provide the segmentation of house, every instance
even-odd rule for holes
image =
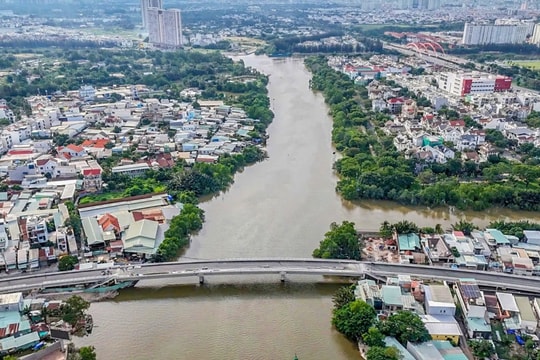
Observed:
[[[45,176],[47,173],[51,177],[57,177],[56,168],[58,166],[58,162],[55,159],[48,157],[45,158],[38,159],[35,161],[38,170],[40,174]]]
[[[135,222],[129,226],[122,239],[124,246],[124,251],[128,253],[134,253],[146,255],[151,255],[155,253],[157,249],[156,242],[157,244],[158,238],[159,224],[154,221],[143,219]]]
[[[492,332],[486,307],[483,293],[481,292],[475,279],[460,279],[454,284],[455,293],[457,297],[464,316],[464,322],[469,338],[491,338]]]
[[[420,244],[420,239],[418,235],[413,233],[409,233],[411,234],[398,234],[398,247],[400,252],[411,251],[421,251],[422,248]]]
[[[22,350],[30,349],[38,343],[39,343],[40,339],[38,332],[32,332],[27,334],[23,335],[17,337],[13,336],[2,339],[0,339],[0,353],[6,353],[15,351]]]
[[[81,219],[83,230],[86,240],[87,245],[90,247],[103,245],[105,242],[103,235],[103,232],[97,221],[96,217],[87,217]]]
[[[524,237],[524,241],[528,244],[530,244],[540,246],[540,231],[523,230]]]
[[[80,146],[73,144],[68,144],[67,146],[59,148],[58,150],[58,154],[63,156],[67,155],[69,157],[68,159],[76,157],[83,157],[87,155],[87,153],[85,149],[81,146]]]
[[[121,229],[117,218],[109,213],[107,213],[98,218],[98,223],[101,227],[104,232],[110,231],[114,231],[114,232],[119,234],[120,233],[122,229]]]
[[[431,315],[437,315],[454,316],[456,311],[456,306],[453,298],[449,288],[445,285],[424,285],[425,302],[426,314]]]
[[[519,309],[516,303],[515,299],[513,295],[509,293],[496,292],[496,295],[500,308],[505,315],[504,320],[505,327],[508,329],[512,329],[516,330],[521,328],[519,313]]]
[[[7,312],[5,311],[21,312],[23,309],[23,296],[21,292],[16,293],[0,294],[0,311]]]
[[[417,360],[445,360],[438,350],[435,345],[430,342],[416,344],[409,342],[407,344],[407,349],[413,356]]]
[[[378,285],[373,280],[369,279],[365,279],[363,280],[359,280],[356,287],[354,291],[355,297],[356,299],[360,299],[372,306],[377,310],[381,310],[383,305],[381,291]]]
[[[405,100],[402,98],[398,98],[394,97],[387,100],[387,107],[390,111],[391,113],[395,114],[401,112],[403,104],[404,104]]]
[[[530,302],[528,297],[522,296],[515,296],[515,301],[519,310],[520,324],[522,329],[530,333],[534,333],[537,327],[537,320]]]
[[[459,344],[460,337],[463,335],[459,325],[454,317],[455,316],[443,315],[421,315],[420,317],[433,340],[445,340],[450,341],[455,344]]]
[[[111,170],[113,174],[120,174],[129,176],[134,177],[144,174],[146,171],[151,169],[149,165],[146,163],[135,163],[137,164],[122,165],[113,167]]]
[[[426,246],[425,250],[427,254],[432,262],[450,262],[453,258],[452,254],[444,240],[440,236],[436,235],[435,236],[431,236],[426,239]]]

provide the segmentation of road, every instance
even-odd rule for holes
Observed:
[[[416,56],[421,58],[428,62],[455,70],[464,70],[460,65],[464,65],[468,63],[474,64],[477,70],[486,65],[474,61],[450,55],[431,52],[419,52],[405,46],[386,42],[383,42],[383,48],[396,51],[409,56]],[[540,93],[539,91],[534,90],[518,86],[514,84],[512,86],[513,91],[524,92],[528,92],[536,94]]]
[[[140,281],[154,279],[192,277],[196,277],[202,282],[207,276],[224,275],[242,275],[240,276],[279,274],[284,281],[286,275],[298,274],[303,275],[347,277],[361,277],[368,275],[379,277],[394,276],[398,274],[410,274],[412,278],[454,281],[465,278],[473,278],[482,286],[505,290],[514,290],[540,294],[540,278],[490,272],[444,268],[431,266],[338,260],[302,259],[277,259],[235,259],[208,261],[195,261],[119,266],[112,267],[107,270],[100,269],[40,274],[0,279],[0,293],[59,287],[102,283],[108,281]]]

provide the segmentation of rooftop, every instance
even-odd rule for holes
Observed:
[[[403,305],[403,301],[402,297],[401,288],[398,286],[387,285],[383,285],[381,289],[382,291],[382,296],[383,302],[387,305],[394,305],[401,306]]]
[[[402,251],[413,251],[421,248],[420,243],[420,239],[418,235],[413,233],[409,234],[399,234],[398,236],[399,250]]]

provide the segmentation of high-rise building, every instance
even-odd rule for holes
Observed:
[[[162,9],[163,7],[162,0],[141,0],[141,6],[142,24],[143,28],[147,29],[148,27],[148,9],[151,8],[157,8]]]
[[[525,42],[527,38],[532,32],[532,28],[530,22],[525,22],[521,23],[507,23],[485,24],[476,24],[466,23],[465,25],[462,42],[466,45],[478,45],[501,44],[520,44]]]
[[[152,44],[165,47],[179,47],[183,45],[182,35],[181,14],[180,10],[176,9],[171,9],[165,10],[157,8],[148,8],[148,20],[149,42]]]
[[[540,23],[535,25],[532,37],[531,38],[531,43],[535,45],[540,46]]]

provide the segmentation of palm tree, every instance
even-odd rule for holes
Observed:
[[[29,306],[25,306],[23,310],[22,309],[22,314],[28,317],[29,319],[30,317],[31,310]]]
[[[48,315],[50,315],[48,310],[47,307],[43,306],[41,310],[41,314],[43,318],[43,321],[46,323],[48,323]]]
[[[435,228],[435,232],[438,234],[442,234],[444,233],[444,229],[443,229],[441,224],[436,224]]]

